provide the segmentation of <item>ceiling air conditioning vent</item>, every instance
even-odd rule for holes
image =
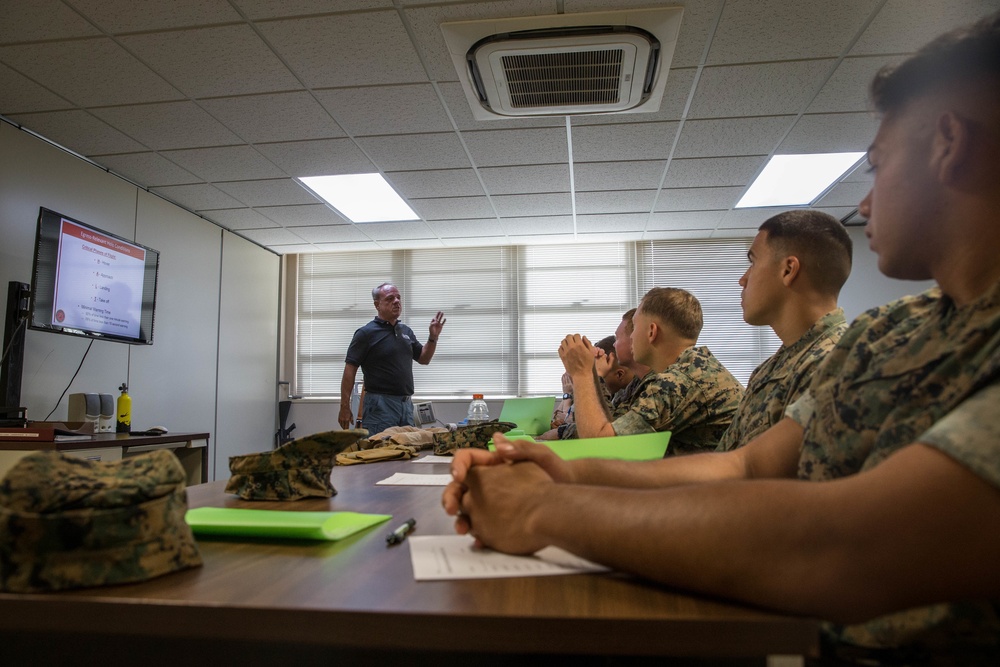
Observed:
[[[441,28],[474,117],[479,120],[519,117],[613,113],[653,112],[659,109],[676,41],[683,9],[675,7],[443,23]]]

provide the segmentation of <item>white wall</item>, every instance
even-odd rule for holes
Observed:
[[[273,446],[276,427],[276,384],[279,257],[209,222],[10,125],[0,121],[0,286],[5,297],[8,281],[30,282],[37,212],[43,206],[161,251],[153,346],[134,346],[95,340],[67,394],[82,391],[117,394],[117,386],[127,381],[133,401],[132,428],[139,430],[157,424],[174,431],[207,431],[212,435],[210,457],[224,462],[218,476],[226,477],[225,456],[267,450]],[[26,331],[21,403],[32,420],[67,419],[67,397],[59,400],[91,343],[88,339],[31,330]]]

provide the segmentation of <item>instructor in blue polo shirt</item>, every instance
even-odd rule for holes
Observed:
[[[350,429],[354,422],[349,399],[354,386],[358,367],[363,368],[365,392],[362,425],[372,436],[394,426],[413,425],[413,409],[411,399],[414,389],[412,366],[414,360],[426,366],[433,356],[439,336],[446,320],[440,310],[430,322],[427,344],[421,344],[410,327],[398,320],[401,314],[401,295],[392,283],[384,283],[372,290],[374,305],[378,314],[373,320],[357,330],[347,351],[345,368],[341,385],[340,427]]]

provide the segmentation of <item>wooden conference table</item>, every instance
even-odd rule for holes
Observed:
[[[571,654],[575,663],[605,660],[604,656],[662,657],[757,658],[762,665],[766,656],[815,654],[819,628],[814,620],[777,615],[668,589],[624,574],[590,574],[504,579],[415,582],[407,543],[388,548],[384,537],[397,525],[413,516],[417,535],[451,534],[451,520],[440,507],[441,487],[374,485],[394,472],[447,473],[447,465],[394,461],[334,468],[332,477],[337,496],[286,503],[246,502],[224,492],[225,480],[188,488],[189,505],[304,510],[341,510],[393,514],[392,520],[335,543],[224,538],[198,539],[205,566],[137,584],[40,595],[0,594],[0,654],[43,663],[114,664],[119,660],[145,666],[159,664],[336,664],[344,659],[367,665],[373,660],[403,660],[438,665],[448,663],[551,662],[554,654]]]

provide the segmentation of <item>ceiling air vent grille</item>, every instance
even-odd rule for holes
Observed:
[[[516,109],[562,106],[617,105],[620,101],[620,85],[624,55],[622,49],[603,49],[575,52],[510,55],[501,58],[502,69],[508,86],[511,106]]]

